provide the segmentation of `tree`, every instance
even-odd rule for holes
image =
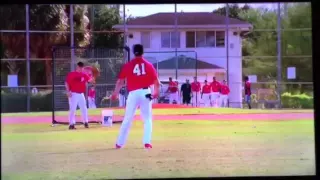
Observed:
[[[69,5],[30,5],[30,30],[57,31],[64,31],[69,30],[69,18],[68,14],[69,10]],[[65,45],[69,46],[70,42],[70,33],[64,33],[56,32],[54,33],[34,33],[30,34],[30,54],[31,58],[51,58],[51,50],[52,46]],[[0,29],[17,30],[25,30],[25,5],[12,5],[8,6],[1,6],[0,9],[1,16],[3,20],[0,25]],[[26,38],[24,33],[3,33],[0,39],[5,48],[6,54],[10,56],[5,58],[25,58],[26,48]],[[85,19],[86,7],[85,5],[74,5],[74,27],[75,31],[79,30],[83,31],[87,29],[84,20]],[[86,46],[89,42],[90,37],[88,33],[75,33],[75,46]],[[42,69],[42,76],[46,76],[45,84],[51,84],[51,74],[52,70],[51,61],[44,61],[45,65],[45,69]],[[22,64],[17,64],[17,68],[19,66]],[[25,62],[21,63],[25,65]]]
[[[117,24],[120,24],[121,20],[120,14],[119,12],[119,8],[114,8],[110,7],[107,5],[94,5],[95,10],[94,17],[94,31],[114,31],[113,26]],[[93,42],[95,47],[100,47],[117,48],[121,46],[123,46],[123,33],[119,32],[103,32],[101,33],[97,33],[93,35]]]
[[[230,18],[237,18],[248,22],[253,25],[253,31],[246,35],[243,39],[242,49],[243,59],[243,74],[257,74],[260,81],[272,81],[276,79],[277,75],[277,34],[276,30],[277,26],[277,11],[276,9],[240,7],[236,5],[229,5]],[[311,30],[283,30],[282,33],[281,43],[282,51],[282,73],[283,81],[286,81],[286,68],[292,66],[297,68],[298,78],[294,81],[300,81],[308,82],[312,81],[312,73],[308,72],[310,71],[312,62],[310,57],[298,57],[301,56],[311,56],[312,52],[312,41]],[[285,4],[281,6],[282,24],[282,29],[311,28],[311,7],[310,3],[296,3],[292,4]],[[223,7],[213,11],[222,15],[226,15],[226,9]],[[295,56],[295,58],[290,58],[286,56]]]
[[[229,7],[229,16],[230,18],[234,18],[242,20],[242,17],[238,15],[242,12],[245,12],[249,10],[250,9],[252,8],[248,5],[244,5],[243,7],[239,7],[239,5],[237,4],[230,4],[228,5]],[[219,8],[213,11],[213,13],[216,13],[221,15],[226,16],[226,6]]]
[[[312,81],[312,74],[310,71],[312,62],[310,57],[298,57],[301,56],[311,56],[312,52],[312,41],[311,30],[298,30],[297,28],[311,28],[311,8],[309,3],[300,3],[281,7],[282,23],[282,29],[284,29],[281,34],[282,62],[282,75],[283,81],[287,81],[286,72],[287,67],[294,66],[292,67],[297,67],[297,77],[296,82],[308,82]],[[243,41],[245,46],[249,51],[250,56],[276,56],[272,58],[244,58],[243,65],[245,74],[257,74],[261,81],[275,80],[277,76],[277,31],[253,31],[250,36],[246,37]],[[254,26],[254,30],[273,29],[277,29],[277,10],[271,10],[263,8],[251,9],[245,12],[241,12],[239,15]],[[293,88],[299,89],[303,92],[303,88],[295,87]]]

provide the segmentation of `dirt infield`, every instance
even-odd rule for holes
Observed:
[[[252,121],[265,120],[270,121],[289,120],[310,119],[314,119],[314,114],[312,113],[287,113],[285,114],[227,114],[219,115],[215,114],[209,115],[157,115],[153,116],[154,121],[155,120],[198,120],[196,119],[203,120],[226,120],[230,121],[241,120],[248,120]],[[50,124],[52,120],[52,116],[40,116],[36,117],[3,117],[1,121],[2,124],[20,124],[41,123],[48,123]],[[93,119],[98,120],[101,118],[99,116],[90,117]],[[66,119],[66,123],[67,121],[67,116],[56,117],[62,119]],[[141,120],[141,116],[135,116],[135,120]]]

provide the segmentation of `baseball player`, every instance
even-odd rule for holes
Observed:
[[[124,82],[127,81],[127,88],[128,94],[124,118],[120,129],[120,133],[115,146],[117,150],[118,149],[122,148],[126,141],[137,107],[140,107],[141,113],[142,118],[144,122],[144,135],[143,139],[144,147],[148,149],[152,148],[151,142],[152,128],[152,99],[158,97],[159,93],[160,82],[157,76],[156,70],[151,63],[146,60],[142,57],[143,53],[143,46],[139,44],[133,46],[133,51],[135,58],[130,61],[123,66],[119,74],[115,89],[112,95],[112,99],[116,99],[118,97],[120,89],[124,86]],[[150,86],[154,85],[154,90],[152,96]]]
[[[245,86],[244,84],[245,94],[245,101],[247,104],[249,109],[251,109],[251,82],[250,84],[248,76],[245,76],[244,81],[245,79]]]
[[[220,84],[217,80],[216,82],[216,78],[214,76],[213,78],[213,82],[210,84],[212,93],[211,94],[211,102],[213,107],[219,107],[219,102],[220,88]]]
[[[167,92],[169,92],[169,103],[172,104],[173,104],[174,100],[177,104],[178,102],[178,83],[172,80],[172,77],[169,77],[169,84]]]
[[[180,93],[182,96],[182,103],[185,104],[189,105],[191,100],[191,86],[188,79],[187,78],[186,83],[182,84],[181,89],[181,93]]]
[[[89,109],[96,109],[95,99],[96,95],[96,92],[94,86],[93,86],[89,89],[88,94],[88,103]]]
[[[78,62],[77,64],[76,71],[70,72],[67,74],[65,85],[67,93],[69,100],[69,129],[71,130],[76,129],[75,126],[76,122],[75,121],[75,117],[77,106],[79,105],[85,128],[89,128],[88,123],[88,114],[85,96],[84,94],[86,91],[86,86],[87,82],[92,82],[95,80],[94,79],[85,73],[83,71],[84,64],[82,62]]]
[[[197,77],[194,77],[194,82],[191,83],[192,97],[192,106],[198,106],[199,100],[201,99],[201,95],[200,93],[201,89],[201,85],[200,82],[197,81]]]
[[[123,86],[120,90],[119,95],[119,107],[124,107],[125,106],[125,102],[126,96],[125,98],[126,92],[125,86],[124,88]]]
[[[205,79],[204,84],[202,88],[202,98],[204,102],[205,107],[210,107],[211,101],[210,103],[211,90],[211,86],[207,83],[207,79],[206,81]]]
[[[228,105],[228,96],[230,92],[230,90],[226,82],[226,80],[223,80],[223,84],[222,82],[220,92],[221,93],[220,98],[220,107],[227,107]]]

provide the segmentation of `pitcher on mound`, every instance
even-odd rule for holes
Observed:
[[[151,142],[152,128],[152,99],[158,97],[160,84],[156,71],[152,64],[143,58],[143,46],[139,44],[135,44],[133,48],[133,52],[136,57],[130,61],[123,66],[119,74],[115,89],[112,95],[112,99],[116,99],[118,97],[120,89],[124,86],[125,81],[127,82],[127,86],[128,96],[126,102],[125,112],[124,119],[121,126],[118,138],[116,143],[115,148],[118,149],[122,148],[125,144],[137,107],[140,107],[141,115],[144,122],[144,130],[143,143],[145,148],[148,149],[152,148]],[[154,93],[152,96],[150,86],[154,85]]]

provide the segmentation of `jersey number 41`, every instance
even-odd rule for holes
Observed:
[[[145,64],[143,63],[139,64],[137,64],[134,66],[133,73],[134,74],[138,76],[145,75],[146,73],[145,68]]]

